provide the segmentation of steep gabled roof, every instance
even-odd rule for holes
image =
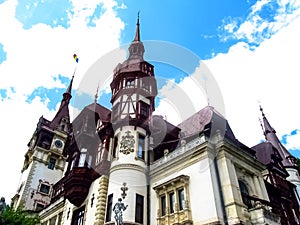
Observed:
[[[216,133],[218,129],[220,133],[226,137],[232,140],[236,141],[235,135],[233,133],[229,125],[227,120],[216,110],[211,106],[206,106],[206,107],[202,109],[178,125],[178,126],[181,130],[181,133],[183,137],[188,137],[192,136],[197,135],[202,132],[210,132],[209,135],[214,134]]]

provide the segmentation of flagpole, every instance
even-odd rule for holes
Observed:
[[[74,78],[77,68],[77,66],[79,59],[77,56],[77,54],[73,54],[73,57],[76,63],[75,69],[74,70],[72,78],[73,77]]]

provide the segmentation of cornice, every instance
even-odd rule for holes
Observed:
[[[143,173],[146,173],[146,168],[144,168],[141,166],[133,164],[128,163],[126,164],[122,164],[114,165],[112,168],[111,166],[110,173],[114,172],[118,170],[129,169],[135,170]]]

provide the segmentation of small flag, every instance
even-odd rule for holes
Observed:
[[[75,53],[73,56],[73,57],[76,62],[77,64],[79,60],[79,59]]]

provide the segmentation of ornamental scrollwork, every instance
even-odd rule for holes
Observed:
[[[122,136],[122,140],[120,142],[120,152],[126,155],[131,154],[129,153],[134,152],[134,144],[135,142],[134,137],[131,133],[130,131],[125,131],[126,135],[124,136]]]

